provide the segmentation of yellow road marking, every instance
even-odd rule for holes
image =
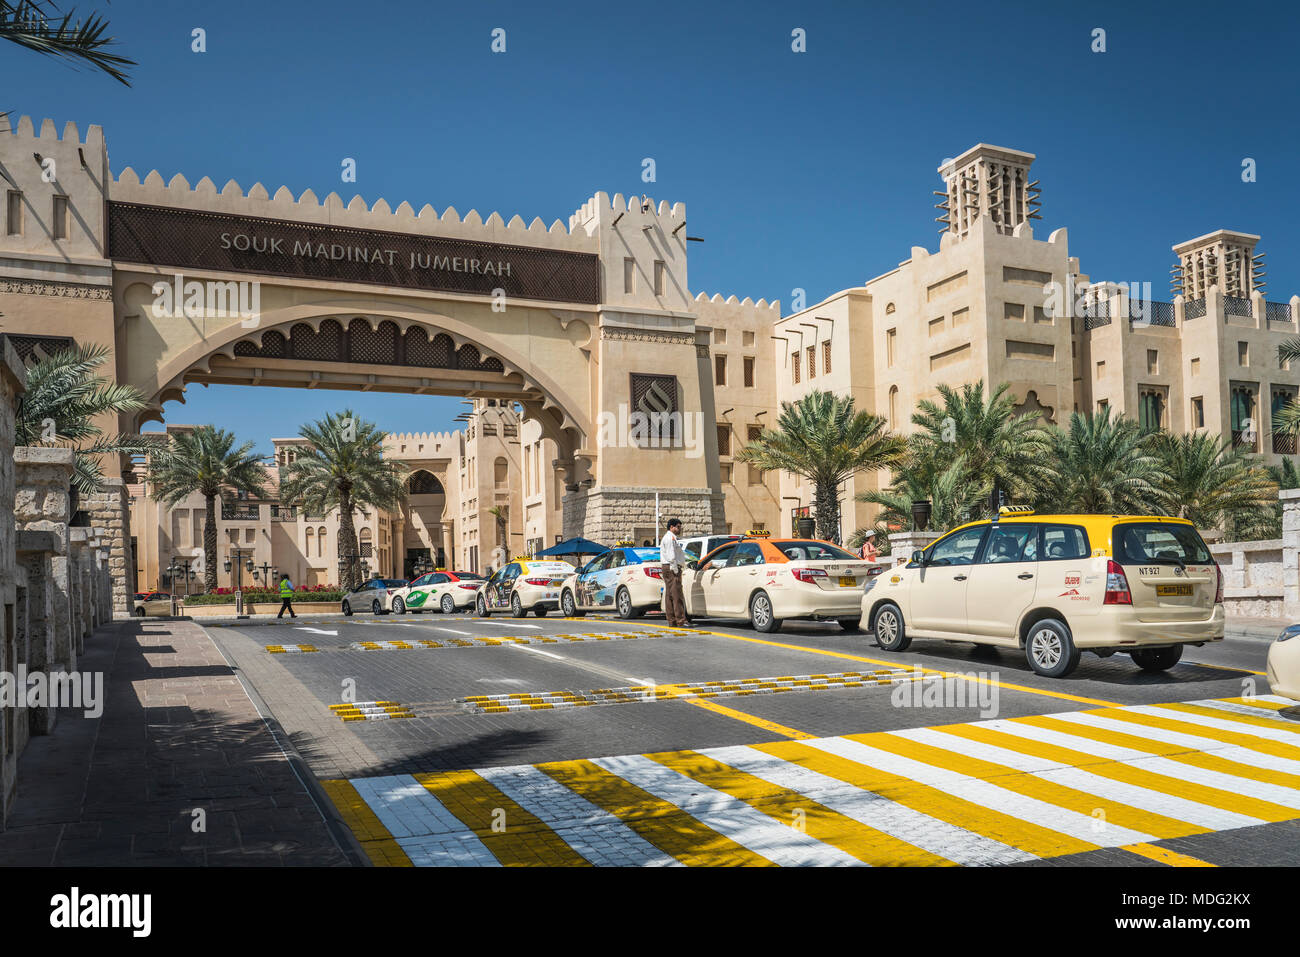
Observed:
[[[540,820],[472,770],[446,772],[418,773],[412,776],[436,797],[444,806],[473,832],[502,864],[509,866],[591,866],[588,862]]]
[[[873,866],[953,866],[953,862],[834,811],[798,792],[781,787],[693,751],[645,755],[646,756],[707,786],[731,795],[779,822],[807,834],[814,839],[833,846]]]
[[[413,863],[351,783],[346,780],[323,780],[321,785],[339,813],[344,822],[358,840],[374,867],[389,866],[412,867]]]
[[[804,732],[721,705],[712,700],[695,697],[677,698],[705,710],[752,725],[759,728],[794,739],[810,739],[818,736]]]
[[[923,674],[960,679],[1010,690],[1105,707],[1121,707],[1122,703],[1090,698],[987,679],[966,674],[917,667]],[[713,631],[696,630],[700,633],[807,653],[885,666],[895,670],[901,667],[898,660],[891,661],[750,637]]]
[[[622,823],[651,844],[687,866],[776,866],[772,862],[707,826],[671,803],[663,800],[586,760],[540,763],[537,768],[591,803],[618,817]]]
[[[1284,719],[1260,717],[1188,703],[1169,703],[1154,706],[1167,710],[1214,717],[1245,725],[1280,730],[1287,730],[1295,734],[1297,744],[1300,744],[1300,725],[1288,727]]]
[[[1070,786],[1044,780],[1039,776],[980,759],[958,754],[898,737],[898,740],[915,748],[890,747],[895,753],[990,782],[996,785],[1086,816],[1093,816],[1097,810],[1103,811],[1107,822],[1136,831],[1165,838],[1207,833],[1209,829],[1165,815],[1149,811]],[[1098,775],[1135,784],[1145,784],[1141,779],[1132,779],[1121,773],[1112,773],[1116,766],[1113,761],[983,728],[957,725],[934,729],[954,736],[1060,762]],[[872,746],[880,747],[889,736],[877,736],[870,739]]]
[[[1043,858],[1096,850],[1099,846],[952,795],[914,780],[828,753],[798,742],[777,742],[751,746],[756,749],[840,780],[860,789],[867,790],[942,821]]]
[[[1239,697],[1235,698],[1226,698],[1221,700],[1230,703],[1240,704],[1267,710],[1279,711],[1296,706],[1294,702],[1283,702],[1267,701],[1252,697]]]
[[[1218,866],[1208,862],[1146,843],[1122,846],[1122,849],[1171,866],[1180,867],[1213,867]]]
[[[1258,752],[1300,761],[1300,747],[1285,744],[1255,735],[1235,732],[1194,723],[1137,712],[1116,710],[1088,712],[1099,716],[1143,726],[1148,726],[1195,736],[1222,743],[1238,745]],[[1199,747],[1208,748],[1214,746],[1208,743]]]

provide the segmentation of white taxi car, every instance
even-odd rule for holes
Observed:
[[[435,610],[448,614],[474,607],[478,590],[486,580],[482,575],[465,572],[453,572],[440,569],[414,579],[392,599],[393,612],[400,615],[405,611],[417,614],[425,610]]]
[[[854,631],[860,627],[862,588],[882,568],[830,543],[809,539],[772,539],[761,535],[748,535],[713,550],[698,562],[689,562],[683,574],[683,595],[687,617],[748,618],[755,630],[766,633],[778,630],[785,619],[837,620],[845,630]]]
[[[660,607],[663,588],[659,547],[634,547],[629,543],[621,543],[595,558],[566,581],[561,590],[561,609],[566,617],[578,617],[589,611],[616,610],[621,619],[640,618],[647,609]]]
[[[1024,649],[1029,666],[1040,675],[1063,678],[1077,667],[1082,649],[1107,657],[1121,650],[1145,671],[1163,671],[1178,663],[1184,646],[1222,640],[1224,634],[1223,575],[1191,521],[1161,516],[1077,515],[1037,515],[1024,506],[1003,506],[998,518],[960,526],[866,586],[861,610],[882,649],[904,651],[913,637],[937,638]]]
[[[560,608],[560,588],[573,572],[573,566],[563,561],[542,561],[530,559],[516,559],[495,572],[479,589],[476,599],[477,615],[487,618],[492,612],[509,610],[515,618],[523,618],[530,609],[538,617],[544,617],[548,611]]]
[[[376,615],[387,614],[394,609],[393,600],[398,597],[408,584],[406,580],[374,578],[364,583],[356,590],[344,595],[341,601],[341,611],[346,616],[350,616],[356,611],[369,611]]]
[[[1270,647],[1267,658],[1266,674],[1272,693],[1278,695],[1300,701],[1300,640],[1296,640],[1300,632],[1300,624],[1293,624],[1284,629]]]

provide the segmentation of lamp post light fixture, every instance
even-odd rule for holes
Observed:
[[[914,500],[911,507],[911,512],[914,531],[926,531],[932,514],[932,503],[928,500]]]

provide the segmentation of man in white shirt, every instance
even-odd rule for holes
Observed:
[[[677,533],[681,530],[682,524],[679,519],[673,518],[667,522],[666,531],[660,543],[662,576],[664,581],[665,613],[669,625],[675,627],[685,627],[688,623],[686,619],[681,576],[687,560],[686,552],[679,542]]]

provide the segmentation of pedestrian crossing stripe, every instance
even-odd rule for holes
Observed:
[[[711,681],[698,684],[677,684],[643,685],[575,692],[571,691],[478,695],[455,699],[475,713],[501,713],[526,710],[546,710],[609,704],[754,695],[886,685],[935,677],[920,670],[899,668],[876,671]]]
[[[1170,866],[1199,866],[1205,863],[1158,845],[1164,840],[1300,818],[1300,724],[1278,713],[1294,703],[1273,695],[1118,707],[861,734],[470,770],[328,781],[324,787],[374,865],[556,866],[981,865],[1010,864],[1118,847]]]
[[[363,651],[434,649],[452,647],[494,647],[506,645],[559,644],[565,642],[631,640],[645,638],[661,638],[670,636],[675,633],[656,630],[532,636],[517,636],[513,635],[484,637],[379,641],[359,641],[350,643],[346,649]]]
[[[278,654],[316,653],[320,650],[313,645],[305,644],[293,644],[289,645],[268,645],[266,649],[269,653]]]

